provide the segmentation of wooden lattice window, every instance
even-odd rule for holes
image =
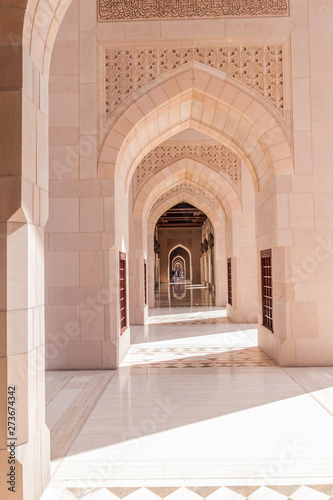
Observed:
[[[232,274],[231,265],[231,261],[230,257],[227,261],[227,271],[228,289],[228,304],[231,305],[232,305]]]
[[[266,250],[261,252],[261,272],[262,294],[262,308],[263,320],[262,324],[267,328],[273,332],[273,307],[272,284],[272,263],[271,250]]]
[[[145,259],[144,264],[144,303],[146,307],[148,303],[147,298],[147,263]]]
[[[127,292],[126,269],[126,254],[121,252],[120,253],[120,258],[119,262],[120,262],[119,266],[120,274],[119,278],[120,280],[120,330],[122,334],[127,328],[127,303],[126,296]]]

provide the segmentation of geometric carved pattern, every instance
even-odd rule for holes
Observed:
[[[99,21],[139,20],[146,19],[183,19],[206,18],[268,16],[283,16],[288,15],[288,0],[184,0],[99,0]]]
[[[105,117],[107,121],[116,108],[131,95],[148,83],[171,70],[193,61],[215,68],[243,83],[263,96],[284,116],[283,60],[283,48],[281,44],[268,44],[251,46],[242,45],[232,46],[186,46],[141,48],[129,47],[105,49],[105,82],[106,100]]]
[[[136,169],[136,181],[138,185],[148,176],[156,170],[160,169],[176,160],[186,157],[190,157],[207,165],[220,172],[224,172],[236,184],[239,176],[241,160],[232,150],[225,146],[221,145],[180,144],[168,144],[158,146],[152,150],[145,156]]]
[[[159,197],[152,207],[152,211],[161,203],[176,193],[180,191],[184,191],[185,190],[195,194],[200,198],[203,199],[216,209],[221,208],[215,197],[206,192],[205,190],[188,182],[183,182],[170,189]]]

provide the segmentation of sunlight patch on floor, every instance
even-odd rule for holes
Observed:
[[[185,312],[177,313],[173,312],[169,314],[162,314],[150,316],[148,317],[147,324],[175,323],[178,322],[201,320],[223,318],[227,318],[227,313],[225,308],[223,309],[210,310],[202,311]]]

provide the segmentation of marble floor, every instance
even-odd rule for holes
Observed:
[[[162,283],[156,293],[155,304],[158,307],[174,307],[197,306],[213,306],[215,303],[214,293],[208,289],[206,285],[191,283],[191,282],[179,279],[175,279],[170,285]]]
[[[163,499],[172,500],[288,500],[333,500],[333,368],[280,368],[257,347],[257,330],[254,324],[234,324],[227,319],[225,310],[206,303],[197,307],[198,291],[181,308],[173,306],[166,295],[150,313],[147,325],[131,327],[132,347],[117,372],[47,372],[47,422],[51,430],[52,466],[52,481],[43,495],[42,500],[106,500],[110,499],[145,500]]]

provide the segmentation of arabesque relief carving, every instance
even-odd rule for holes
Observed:
[[[221,208],[220,205],[214,196],[213,196],[200,187],[192,184],[188,182],[183,182],[170,189],[158,198],[158,199],[154,204],[152,208],[152,213],[156,207],[176,193],[182,191],[188,191],[196,195],[207,202],[213,207],[217,209]]]
[[[192,47],[194,46],[139,48],[132,47],[105,49],[105,98],[106,102],[105,115],[105,122],[109,119],[116,108],[135,92],[162,75],[173,69],[194,61],[210,66],[238,80],[257,92],[264,97],[284,116],[283,56],[283,48],[281,44],[269,44],[250,46],[241,45],[233,46],[212,46]]]
[[[99,0],[99,21],[129,21],[153,19],[185,19],[208,18],[239,17],[284,16],[288,15],[289,9],[288,0],[177,0]]]
[[[179,144],[166,144],[158,146],[152,150],[145,156],[136,169],[136,182],[138,186],[151,174],[163,168],[167,165],[182,158],[188,157],[201,162],[219,172],[222,172],[228,176],[235,185],[239,180],[241,161],[237,154],[227,147],[222,145]]]

